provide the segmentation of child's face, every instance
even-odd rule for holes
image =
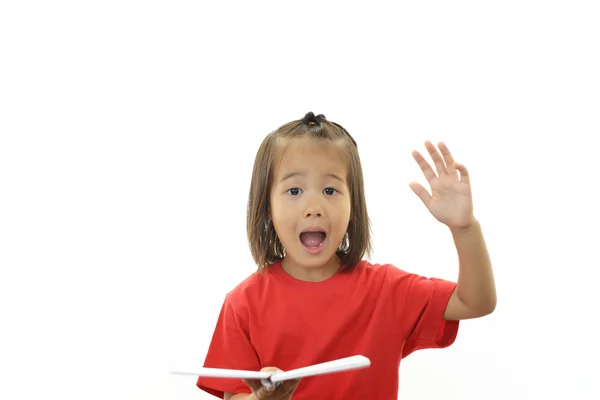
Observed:
[[[272,187],[270,195],[271,217],[278,236],[286,251],[286,266],[297,269],[337,269],[339,263],[335,253],[343,239],[348,227],[351,210],[351,202],[347,179],[347,163],[340,149],[333,144],[308,138],[293,139],[288,145],[281,160],[275,160]]]

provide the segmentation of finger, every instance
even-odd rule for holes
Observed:
[[[250,380],[247,383],[245,379],[244,382],[250,387],[255,398],[260,399],[258,400],[270,398],[276,390],[280,389],[274,386],[270,387],[266,387],[261,384],[260,381],[254,381],[259,383],[257,385]]]
[[[424,174],[426,179],[430,182],[437,177],[436,173],[433,170],[429,164],[424,158],[418,151],[414,150],[412,153],[413,157],[421,169]]]
[[[300,379],[295,379],[297,380],[283,382],[280,388],[280,392],[283,398],[291,398],[291,396],[295,391],[300,381]]]
[[[277,388],[276,386],[271,386],[267,387],[262,384],[261,380],[253,379],[242,379],[246,385],[248,385],[257,398],[262,398],[273,393]],[[280,369],[275,367],[265,367],[260,370],[260,372],[284,372]]]
[[[460,174],[461,182],[465,183],[466,184],[470,184],[470,177],[467,169],[463,164],[455,163],[454,165],[457,170],[458,170]]]
[[[414,182],[408,184],[415,194],[419,197],[427,208],[429,204],[431,199],[431,195],[429,193],[421,184]]]
[[[436,167],[439,176],[448,174],[448,173],[443,159],[439,152],[436,148],[430,141],[426,141],[425,146],[429,153]]]
[[[281,390],[285,392],[285,394],[290,394],[294,392],[299,384],[301,380],[302,379],[295,379],[288,381],[284,381],[281,386]]]
[[[261,380],[247,379],[242,379],[245,384],[251,389],[253,393],[256,393],[261,390],[262,386],[263,387],[260,381]]]
[[[253,393],[258,393],[262,391],[269,392],[270,392],[276,389],[275,385],[271,387],[271,386],[267,387],[262,384],[261,380],[255,379],[242,379],[243,382],[251,389]]]
[[[448,174],[452,176],[453,178],[457,178],[458,180],[459,175],[457,170],[454,166],[455,162],[451,153],[445,143],[441,142],[438,145],[445,163],[447,167]]]
[[[259,371],[262,372],[283,372],[282,370],[276,367],[264,367]]]

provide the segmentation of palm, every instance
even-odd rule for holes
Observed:
[[[414,182],[410,184],[411,188],[422,201],[435,218],[452,229],[463,229],[471,224],[474,218],[471,189],[468,172],[462,164],[455,163],[451,154],[445,144],[439,143],[440,153],[428,140],[425,145],[435,165],[437,174],[419,152],[414,151],[413,156],[423,172],[431,188],[431,194],[420,184]]]

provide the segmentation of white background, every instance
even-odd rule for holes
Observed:
[[[600,398],[597,383],[598,317],[598,167],[596,146],[600,125],[600,14],[595,1],[434,1],[404,2],[126,1],[4,1],[0,7],[0,399],[211,399],[195,388],[195,378],[168,375],[171,370],[194,370],[201,367],[224,294],[255,269],[246,243],[245,210],[254,155],[264,135],[282,124],[314,110],[345,126],[357,140],[363,161],[375,245],[374,262],[390,263],[427,276],[457,279],[456,255],[447,229],[432,218],[407,185],[411,180],[425,182],[410,153],[427,139],[444,141],[471,173],[477,217],[482,223],[495,269],[499,300],[496,312],[487,318],[463,322],[456,343],[449,349],[425,351],[410,356],[401,366],[401,399],[467,399]]]

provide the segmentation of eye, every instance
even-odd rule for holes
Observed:
[[[287,190],[288,193],[294,196],[298,195],[300,193],[300,189],[298,188],[292,188]]]
[[[335,194],[336,190],[336,189],[329,187],[324,189],[324,193],[327,195],[331,195]]]

